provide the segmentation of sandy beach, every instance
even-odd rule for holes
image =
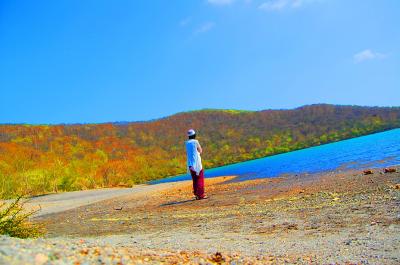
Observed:
[[[77,207],[53,211],[43,208],[44,214],[37,215],[32,221],[44,224],[48,232],[43,239],[22,240],[5,237],[0,238],[0,261],[5,264],[199,264],[390,264],[400,264],[400,173],[383,173],[383,169],[375,169],[372,174],[366,175],[361,171],[332,172],[321,174],[290,175],[272,179],[261,179],[237,182],[234,177],[223,177],[207,179],[206,184],[209,199],[198,201],[192,199],[191,181],[144,186],[135,192],[135,188],[117,192],[115,196],[77,204]]]

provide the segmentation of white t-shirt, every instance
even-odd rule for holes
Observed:
[[[189,167],[193,167],[194,171],[196,171],[196,174],[199,175],[199,174],[202,169],[201,157],[200,154],[197,149],[200,145],[198,141],[199,140],[191,139],[185,142],[187,155],[187,159],[188,171],[190,173]]]

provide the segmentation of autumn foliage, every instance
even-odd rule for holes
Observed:
[[[4,198],[14,197],[16,193],[29,195],[103,187],[127,186],[186,172],[184,144],[186,129],[195,128],[204,150],[203,161],[206,168],[262,157],[394,128],[400,127],[400,108],[391,108],[321,105],[312,105],[290,110],[268,110],[255,112],[226,110],[206,110],[181,113],[168,117],[148,122],[93,124],[63,125],[0,125],[0,196]]]

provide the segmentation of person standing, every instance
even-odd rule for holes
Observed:
[[[185,142],[187,155],[187,162],[188,172],[191,174],[193,182],[193,191],[195,196],[197,200],[205,199],[209,197],[207,197],[204,192],[204,172],[201,161],[201,157],[202,149],[198,140],[196,140],[196,133],[193,129],[189,129],[187,133],[189,139]]]

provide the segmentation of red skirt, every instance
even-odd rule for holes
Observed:
[[[198,176],[195,171],[190,170],[193,182],[193,192],[196,197],[200,198],[204,198],[205,194],[204,193],[204,173],[203,169],[202,169],[199,174]]]

